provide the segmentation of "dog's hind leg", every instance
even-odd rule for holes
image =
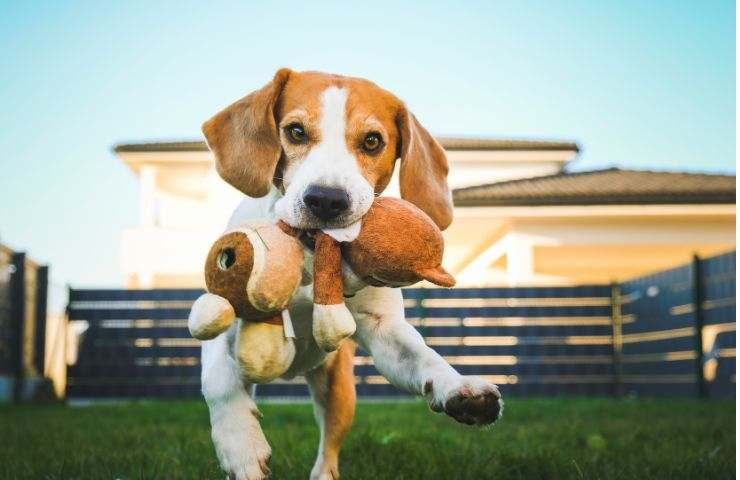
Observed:
[[[350,340],[345,340],[340,346],[338,350],[329,355],[323,364],[305,375],[306,377],[314,404],[314,411],[321,433],[318,455],[310,476],[310,480],[335,480],[339,478],[338,465],[338,458],[342,440],[349,430],[354,416],[356,399],[355,382],[353,368],[353,362],[356,344]]]

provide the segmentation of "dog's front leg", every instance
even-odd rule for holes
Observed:
[[[271,450],[259,423],[260,414],[240,376],[236,362],[228,345],[233,343],[235,325],[229,330],[214,339],[202,343],[202,391],[209,408],[213,443],[221,466],[233,480],[262,480],[269,474],[268,466]]]
[[[432,410],[439,412],[443,411],[460,422],[472,425],[484,425],[492,423],[499,418],[503,405],[498,388],[493,384],[475,376],[462,376],[455,370],[438,354],[425,344],[422,337],[405,319],[402,295],[400,289],[366,287],[347,303],[357,322],[357,330],[355,337],[359,344],[372,355],[375,367],[394,385],[411,393],[425,396]]]

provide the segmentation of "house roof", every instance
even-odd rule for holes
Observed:
[[[564,172],[552,175],[507,181],[458,189],[453,192],[455,206],[524,206],[569,205],[690,204],[735,204],[736,179],[734,175],[686,173],[626,170],[612,167],[609,169],[579,172]]]
[[[528,140],[497,139],[477,138],[436,137],[445,150],[453,150],[462,151],[469,150],[510,151],[514,150],[533,151],[568,151],[579,152],[579,146],[575,142]],[[204,141],[172,141],[166,142],[125,143],[116,145],[113,148],[116,153],[141,152],[178,152],[207,151],[208,149]]]

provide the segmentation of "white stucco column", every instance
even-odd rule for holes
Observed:
[[[156,167],[152,165],[141,165],[139,172],[140,198],[139,197],[140,219],[140,225],[146,227],[157,225],[156,210]]]
[[[528,238],[517,235],[509,239],[507,243],[507,282],[512,286],[529,284],[533,282],[534,278],[534,250],[533,245]]]
[[[139,180],[140,196],[139,200],[140,216],[140,227],[155,227],[158,222],[157,216],[156,193],[156,187],[157,171],[155,166],[151,165],[141,165],[139,172]],[[137,262],[140,265],[136,274],[138,282],[138,288],[153,288],[154,276],[152,270],[155,266],[148,262],[143,263]],[[142,251],[137,254],[142,255]]]

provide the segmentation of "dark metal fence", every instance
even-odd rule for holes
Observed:
[[[691,264],[624,283],[621,287],[622,335],[615,338],[615,350],[621,350],[621,384],[625,392],[649,395],[733,396],[735,391],[735,251],[728,254],[704,260],[696,258]]]
[[[34,396],[38,384],[43,376],[45,355],[45,333],[47,306],[48,267],[37,264],[26,257],[25,253],[13,251],[0,244],[0,401],[12,400],[17,402],[23,398]]]
[[[422,332],[427,343],[464,374],[482,375],[499,384],[506,395],[610,395],[628,393],[651,395],[733,395],[735,343],[734,294],[735,252],[618,285],[602,286],[511,288],[404,289],[407,319]],[[85,320],[90,324],[81,341],[78,363],[69,369],[67,393],[69,397],[186,397],[200,394],[199,342],[189,337],[186,325],[190,305],[202,292],[198,290],[70,290],[69,320]],[[355,369],[359,396],[393,396],[403,394],[392,386],[374,369],[372,358],[359,351]],[[301,378],[258,387],[260,396],[305,396],[308,391]],[[697,300],[703,308],[691,310]],[[703,340],[703,354],[696,354]]]

